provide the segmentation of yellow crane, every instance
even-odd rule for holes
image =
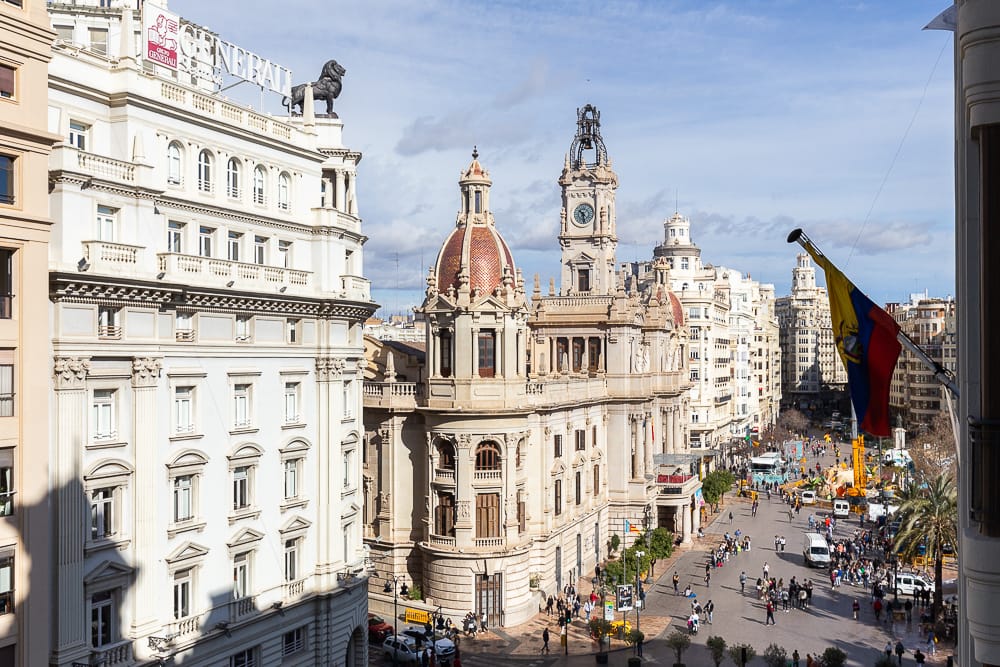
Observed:
[[[853,472],[854,488],[863,493],[867,485],[868,479],[865,466],[865,455],[864,436],[859,434],[858,438],[852,440],[852,450]]]

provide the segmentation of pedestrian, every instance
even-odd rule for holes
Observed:
[[[679,576],[677,571],[674,571],[672,578],[672,582],[675,595],[679,594]]]
[[[550,636],[548,627],[545,627],[542,634],[543,646],[541,652],[544,653],[549,653],[550,651],[549,644]]]
[[[763,577],[766,581],[769,577],[769,567],[768,562],[765,561],[764,565],[762,567],[763,575]]]
[[[786,542],[786,538],[782,535],[780,538],[780,551],[783,552],[785,551]]]
[[[638,657],[643,657],[643,647],[644,637],[641,633],[638,635],[638,639],[636,645]]]
[[[889,640],[886,644],[884,650],[887,657],[891,658],[893,646],[892,645],[891,640]]]
[[[873,604],[873,608],[875,616],[877,622],[880,621],[881,614],[882,608],[882,602],[880,598],[876,598]]]
[[[713,601],[710,599],[705,606],[704,610],[707,615],[707,619],[709,624],[713,624],[713,619],[714,605]]]
[[[485,633],[487,632],[487,615],[485,611],[481,614],[480,627],[480,632]]]
[[[813,659],[812,655],[807,653],[806,658],[806,667],[814,667],[815,665],[814,659]]]
[[[741,571],[739,578],[740,583],[741,587],[741,594],[745,594],[745,587],[747,579],[747,575],[746,575],[745,571]]]
[[[797,650],[798,649],[794,650],[793,649],[792,658],[792,663],[793,667],[799,667],[800,656]]]
[[[908,624],[912,621],[912,612],[913,604],[911,600],[907,599],[904,603],[905,617]]]
[[[917,665],[923,665],[925,662],[925,655],[917,648],[914,653],[914,659]]]
[[[729,512],[729,517],[730,523],[732,526],[733,522],[734,516],[732,511]]]
[[[772,600],[768,599],[766,606],[766,618],[765,625],[772,624],[776,624],[774,617],[774,605]]]
[[[855,598],[852,603],[852,611],[854,620],[858,620],[860,607],[859,601]]]
[[[937,641],[935,633],[932,627],[928,632],[927,644],[927,648],[930,655],[935,655],[936,651],[936,645]]]
[[[706,571],[704,581],[705,579],[705,582],[706,586],[710,586],[711,575],[711,571]]]
[[[895,652],[898,658],[898,665],[902,666],[902,657],[905,651],[904,647],[901,640],[898,640],[895,646]]]

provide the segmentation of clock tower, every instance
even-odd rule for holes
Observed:
[[[600,113],[592,104],[577,110],[577,130],[559,181],[562,191],[561,221],[559,238],[561,249],[561,294],[613,294],[615,290],[615,253],[617,242],[615,218],[615,191],[619,182],[612,168],[600,131]]]

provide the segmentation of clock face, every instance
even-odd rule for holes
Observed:
[[[573,213],[573,219],[577,224],[582,225],[590,223],[594,217],[594,209],[590,204],[584,203],[576,207]]]

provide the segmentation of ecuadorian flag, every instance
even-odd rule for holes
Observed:
[[[806,248],[818,265],[824,269],[830,305],[832,327],[838,350],[847,370],[851,398],[861,429],[875,436],[890,436],[889,392],[892,375],[902,347],[897,338],[900,328],[890,315],[875,304],[853,284],[825,256],[811,248]]]

